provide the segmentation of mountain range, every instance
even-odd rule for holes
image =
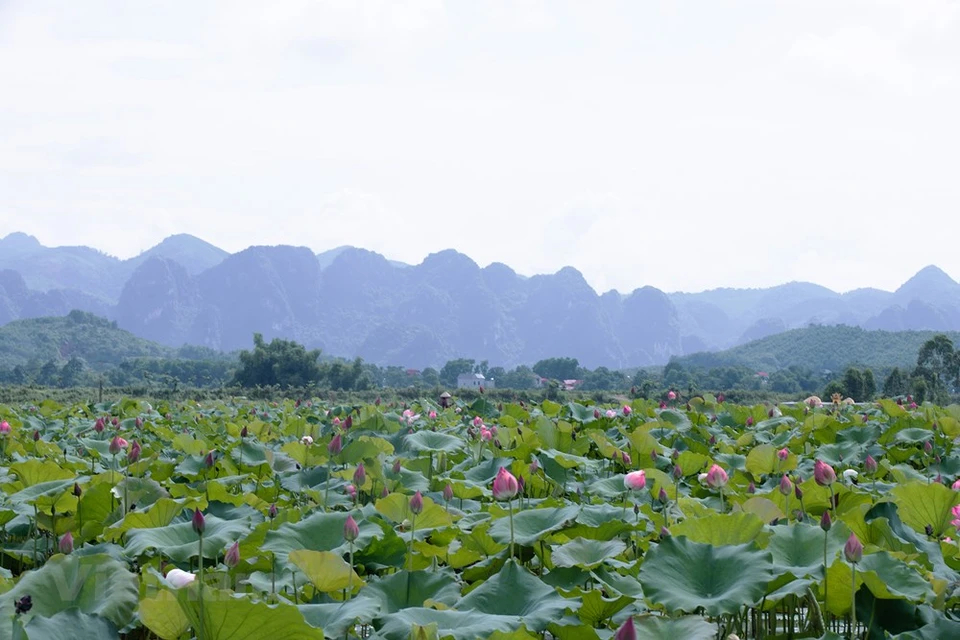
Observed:
[[[960,330],[960,285],[936,266],[927,266],[893,292],[864,288],[841,294],[813,283],[797,282],[759,289],[715,289],[698,293],[666,293],[648,285],[628,293],[594,291],[578,270],[568,266],[553,274],[523,277],[501,262],[482,267],[454,249],[431,254],[416,266],[399,263],[362,248],[340,247],[318,254],[302,246],[256,246],[231,254],[188,234],[174,235],[132,259],[122,260],[88,247],[47,247],[31,236],[15,232],[0,240],[0,325],[22,318],[65,315],[75,308],[108,318],[135,335],[169,346],[198,345],[226,351],[251,347],[253,333],[292,339],[330,354],[410,367],[439,366],[451,358],[468,357],[508,367],[557,356],[577,357],[583,366],[622,368],[666,363],[672,356],[720,350],[807,325],[847,325],[870,330]]]

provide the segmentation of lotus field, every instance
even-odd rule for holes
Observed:
[[[0,638],[198,638],[204,640],[330,638],[559,638],[960,638],[957,528],[960,524],[960,451],[960,407],[910,407],[886,400],[869,405],[734,406],[709,396],[681,404],[637,400],[625,405],[496,404],[484,398],[443,408],[431,402],[339,406],[307,401],[152,404],[133,400],[100,405],[0,407],[2,565],[0,572]]]

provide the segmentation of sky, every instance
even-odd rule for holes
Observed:
[[[440,249],[456,248],[482,265],[502,261],[526,276],[575,266],[597,291],[654,286],[667,291],[769,286],[795,280],[813,281],[841,292],[866,285],[891,290],[931,262],[960,278],[960,252],[955,249],[960,208],[960,3],[956,0],[662,0],[607,2],[341,0],[138,2],[0,0],[0,236],[23,230],[49,246],[85,244],[127,258],[176,233],[190,233],[232,252],[257,244],[294,244],[321,251],[350,243],[414,265]]]

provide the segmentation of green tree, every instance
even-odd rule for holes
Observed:
[[[440,385],[440,379],[439,372],[435,369],[431,367],[424,368],[421,373],[421,378],[425,386],[430,387],[435,387]]]
[[[537,374],[545,378],[557,380],[561,380],[578,379],[582,374],[580,367],[579,362],[576,358],[564,357],[557,357],[540,360],[533,366],[532,370]]]
[[[862,401],[868,401],[874,398],[877,388],[873,371],[868,368],[863,371],[862,378],[863,376],[863,398],[859,399]]]
[[[862,373],[856,368],[851,367],[846,369],[842,381],[842,388],[841,395],[852,398],[857,401],[864,401],[864,382]]]
[[[276,385],[298,387],[317,383],[321,378],[321,370],[318,364],[320,350],[307,351],[304,346],[296,342],[275,338],[269,344],[264,341],[262,334],[256,333],[254,337],[254,351],[240,351],[240,366],[234,377],[234,384],[246,387]]]
[[[66,363],[60,371],[59,380],[59,384],[61,388],[67,388],[79,385],[79,383],[84,371],[84,362],[78,358],[73,357]]]
[[[939,402],[947,399],[949,389],[960,382],[960,359],[955,351],[953,342],[946,335],[938,334],[923,344],[918,354],[914,376],[922,378],[926,381],[926,389],[931,399]]]
[[[908,392],[909,381],[902,371],[898,367],[894,367],[888,375],[883,384],[882,393],[888,397],[894,397],[904,395]]]
[[[55,386],[59,381],[59,369],[53,360],[48,360],[40,369],[36,379],[37,383],[46,386]]]

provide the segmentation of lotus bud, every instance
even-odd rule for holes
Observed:
[[[428,417],[431,419],[436,419],[437,417],[437,412],[433,410],[432,410],[428,413]]]
[[[392,469],[393,474],[399,474],[401,470],[401,462],[399,458],[398,457],[393,464]]]
[[[675,465],[673,471],[673,477],[675,480],[679,480],[683,475],[683,473],[682,469],[679,465]]]
[[[305,446],[311,446],[314,442],[313,438],[309,435],[305,435],[301,438],[300,442]]]
[[[196,578],[195,574],[183,571],[177,568],[174,568],[169,571],[166,576],[166,580],[171,587],[175,589],[180,589],[192,583]]]
[[[119,425],[119,421],[117,417],[113,417],[111,422],[113,426],[117,426]]]
[[[667,403],[661,400],[659,404],[659,408],[661,409],[665,409],[667,405],[665,404]]]
[[[848,562],[852,564],[859,563],[862,558],[863,552],[863,548],[862,544],[857,537],[855,533],[851,533],[844,547],[844,554]]]
[[[131,445],[127,455],[128,461],[130,463],[136,463],[139,459],[142,451],[141,446],[136,440]]]
[[[377,397],[374,402],[375,406],[377,406],[379,407],[382,401],[380,396],[377,396]]]
[[[5,436],[11,433],[11,427],[9,422],[5,421],[0,421],[0,435]]]
[[[501,466],[493,483],[492,491],[494,499],[500,501],[506,500],[508,501],[515,497],[519,491],[519,485],[516,477],[505,468]]]
[[[659,532],[661,540],[667,538],[671,535],[669,531],[666,526],[661,526],[660,532]]]
[[[138,417],[135,418],[135,426],[136,428],[140,428],[143,426],[143,422],[142,418],[138,416]]]
[[[594,419],[599,419],[601,416],[599,409],[595,408],[593,413],[594,417]]]
[[[343,428],[346,432],[347,431],[351,429],[353,424],[353,420],[351,415],[348,415],[346,419],[344,420],[343,424]]]
[[[523,495],[524,493],[525,484],[525,480],[523,476],[522,475],[517,478],[518,486],[518,490],[519,494]]]
[[[192,527],[198,535],[203,535],[205,528],[205,519],[202,513],[198,508],[194,512],[192,519]]]
[[[658,500],[662,503],[666,504],[669,500],[668,496],[664,488],[661,485],[658,495]]]
[[[634,515],[638,515],[640,510],[639,505],[635,504],[633,508]]]
[[[821,486],[828,486],[833,484],[836,480],[836,474],[833,468],[819,460],[816,460],[814,468],[814,477],[817,484]]]
[[[117,455],[121,451],[126,448],[127,442],[122,438],[116,435],[111,441],[108,448],[109,452],[113,455]]]
[[[353,475],[353,480],[354,484],[358,487],[362,487],[366,480],[366,474],[364,466],[362,462],[360,462],[357,467]]]
[[[721,391],[716,397],[716,399],[718,404],[722,404],[725,400],[725,396]]]
[[[339,427],[341,425],[341,421],[340,418],[335,416],[332,422],[335,427]]]
[[[449,481],[445,486],[443,490],[443,496],[444,500],[448,502],[452,499],[454,495],[452,487]]]
[[[789,494],[793,492],[793,486],[789,478],[785,475],[783,475],[780,482],[779,487],[780,492],[785,496],[791,495]]]
[[[748,485],[747,492],[750,494],[754,494],[756,491],[756,486],[755,484],[752,480]]]
[[[415,516],[421,513],[423,509],[423,498],[421,492],[417,491],[411,499],[410,498],[409,505],[410,510]]]
[[[929,455],[931,454],[933,450],[933,446],[931,441],[929,440],[928,440],[924,442],[923,449],[925,454]]]
[[[347,484],[345,487],[345,491],[352,500],[356,500],[357,496],[357,488],[352,484]]]
[[[272,520],[277,517],[278,511],[277,507],[275,503],[274,503],[272,504],[271,504],[268,510],[268,517]]]
[[[341,437],[338,432],[331,440],[327,447],[328,451],[331,455],[335,456],[340,454],[343,446]]]
[[[677,394],[672,390],[668,391],[667,396],[668,400],[672,401],[676,399],[677,398]]]
[[[751,415],[746,420],[746,426],[751,428],[754,424],[754,419]]]
[[[385,485],[381,490],[380,497],[383,498],[387,497],[389,495],[389,491]]]
[[[248,430],[247,426],[245,426],[241,429],[240,433],[240,437],[243,438],[247,438],[249,433]]]
[[[716,444],[717,440],[716,436],[712,434],[708,442],[710,446],[714,446]]]
[[[75,483],[72,492],[74,496],[78,498],[82,495],[82,491],[80,485],[77,483]]]
[[[637,640],[638,637],[634,625],[632,615],[620,626],[613,636],[613,640]]]
[[[216,452],[212,449],[205,457],[204,462],[207,468],[211,468],[215,465],[216,461]]]
[[[605,415],[608,419],[612,419],[616,418],[617,414],[613,409],[610,409],[606,410]]]
[[[951,488],[954,490],[960,490],[960,478],[953,483]]]
[[[778,458],[781,462],[787,460],[790,452],[787,448],[781,448],[777,453]]]
[[[677,449],[674,449],[671,453],[671,460],[676,461],[679,457],[680,453]]]
[[[623,405],[622,410],[624,416],[628,416],[632,413],[632,409],[631,407],[627,405]]]
[[[239,542],[235,541],[233,545],[225,552],[224,561],[227,567],[233,568],[239,564],[240,558]]]
[[[633,491],[641,491],[646,485],[646,477],[644,469],[628,473],[624,477],[624,483],[625,489]]]
[[[344,539],[348,542],[353,542],[359,537],[359,529],[358,525],[352,516],[353,515],[348,515],[344,525],[343,534]]]
[[[655,449],[651,449],[650,456],[651,461],[655,463],[658,461],[658,454],[656,450]]]
[[[798,500],[802,500],[803,498],[803,491],[800,486],[799,483],[795,483],[794,486],[794,492],[795,496]]]
[[[712,488],[722,488],[728,483],[728,475],[718,464],[713,464],[707,473],[706,481],[708,486]]]
[[[529,465],[529,470],[531,475],[535,475],[539,469],[539,463],[537,458],[534,458]],[[960,480],[957,481],[960,482]]]
[[[825,532],[829,532],[832,526],[831,518],[828,510],[825,510],[821,517],[820,524],[820,528]]]
[[[33,438],[34,442],[36,442],[40,440],[40,434],[38,430],[33,431]]]
[[[939,472],[934,480],[934,483],[941,484],[943,484],[943,480],[941,475]],[[939,460],[937,460],[938,465],[939,464]]]
[[[621,452],[620,456],[624,466],[629,467],[632,463],[632,459],[628,452]]]
[[[67,555],[71,553],[74,549],[74,540],[71,532],[68,531],[60,538],[59,543],[59,549],[61,553]]]

